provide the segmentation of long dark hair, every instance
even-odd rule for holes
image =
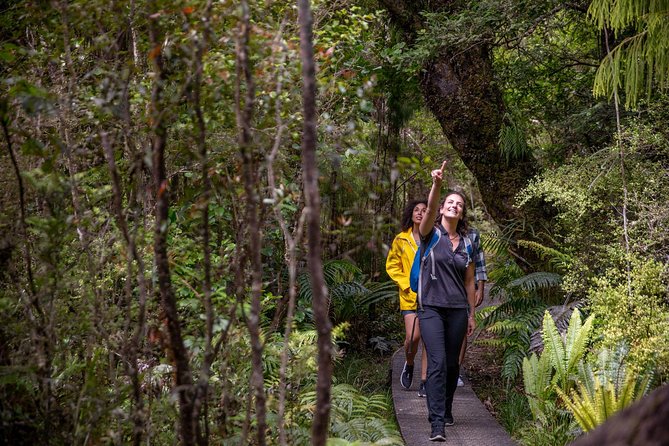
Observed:
[[[406,231],[413,226],[412,216],[414,208],[419,204],[423,204],[427,207],[427,200],[418,199],[420,200],[411,200],[405,207],[402,214],[401,221],[401,227],[402,231]]]
[[[442,209],[447,198],[451,195],[457,195],[461,197],[463,201],[462,218],[458,222],[456,230],[460,236],[467,236],[469,230],[469,226],[467,218],[467,199],[463,193],[459,191],[455,190],[449,190],[445,195],[441,203],[440,208]],[[437,217],[437,223],[441,223],[442,215],[440,211]]]

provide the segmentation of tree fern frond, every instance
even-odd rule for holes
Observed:
[[[502,378],[512,380],[518,375],[522,368],[522,362],[524,358],[526,353],[525,349],[511,349],[507,348],[504,353],[503,358],[503,364],[501,372]]]
[[[323,268],[323,272],[326,283],[330,286],[343,282],[360,281],[363,272],[355,265],[352,262],[344,260],[331,260],[324,263]]]
[[[666,80],[669,73],[669,62],[667,38],[669,29],[666,18],[669,13],[669,4],[666,0],[658,1],[610,0],[594,0],[589,7],[588,13],[592,20],[601,29],[612,29],[617,34],[634,27],[636,34],[623,40],[603,59],[595,76],[593,91],[596,96],[612,96],[614,90],[624,85],[626,98],[625,103],[626,107],[635,106],[643,91],[650,97],[654,81],[661,88],[667,88]]]
[[[548,247],[535,241],[525,240],[518,240],[518,245],[534,251],[538,254],[542,260],[547,260],[551,266],[560,270],[565,270],[573,261],[573,257],[554,248]]]
[[[504,289],[508,283],[522,276],[524,273],[517,264],[509,259],[509,260],[501,264],[497,264],[495,268],[490,271],[488,275],[490,282],[495,283],[491,289],[491,294],[497,294],[496,287]]]
[[[393,423],[387,420],[387,414],[392,411],[385,395],[374,395],[366,396],[349,384],[341,384],[332,387],[332,396],[331,401],[332,407],[330,432],[332,437],[340,439],[332,444],[349,444],[343,441],[356,443],[401,446],[403,442]]]
[[[346,283],[333,284],[329,291],[331,302],[335,305],[353,300],[357,297],[368,292],[368,291],[362,284],[355,282],[346,282]]]
[[[538,319],[540,320],[544,310],[545,306],[534,299],[524,296],[519,297],[516,296],[499,305],[492,311],[487,316],[484,320],[485,327],[491,325],[501,320],[507,319],[517,314],[528,313],[535,317],[538,313]]]
[[[498,235],[498,233],[494,232],[488,232],[481,234],[481,245],[484,251],[485,252],[493,256],[499,256],[507,254],[510,246],[509,239],[503,236]]]
[[[480,343],[480,344],[497,348],[501,348],[505,347],[506,343],[506,341],[502,339],[479,339],[475,342]]]
[[[359,305],[367,308],[371,305],[377,304],[381,302],[397,298],[397,285],[391,281],[386,281],[388,282],[374,283],[369,285],[366,293],[359,298]]]
[[[536,273],[531,273],[514,280],[507,285],[510,287],[517,287],[529,291],[534,291],[538,289],[543,289],[560,286],[562,282],[562,276],[556,273],[544,272],[534,272]]]

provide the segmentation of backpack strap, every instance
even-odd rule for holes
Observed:
[[[433,249],[441,237],[441,231],[436,227],[430,240],[427,244],[421,244],[413,262],[410,274],[410,284],[411,290],[417,293],[417,299],[420,306],[422,308],[421,290],[422,288],[422,261],[432,254]]]

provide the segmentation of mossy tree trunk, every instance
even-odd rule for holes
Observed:
[[[514,197],[537,171],[535,159],[530,158],[515,160],[509,163],[501,156],[498,145],[498,137],[505,112],[505,108],[500,90],[495,82],[492,64],[492,48],[482,41],[478,43],[468,43],[460,47],[444,47],[423,66],[420,83],[425,102],[440,124],[446,136],[465,164],[476,178],[487,211],[494,220],[501,224],[511,219],[517,220],[523,217],[520,211],[513,207]],[[449,12],[461,7],[458,2],[447,1],[415,2],[408,0],[382,0],[394,24],[403,30],[409,42],[423,26],[420,12]]]

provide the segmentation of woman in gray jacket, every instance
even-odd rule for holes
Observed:
[[[453,425],[452,404],[459,374],[459,353],[465,335],[470,335],[475,327],[474,313],[475,309],[474,263],[471,257],[471,242],[467,235],[466,204],[465,197],[458,192],[449,192],[440,207],[440,190],[446,165],[445,160],[440,169],[432,171],[433,184],[429,196],[426,214],[419,227],[421,238],[420,265],[418,293],[418,315],[423,341],[428,355],[428,365],[426,386],[429,421],[431,425],[430,441],[445,441],[445,426]],[[439,212],[438,223],[433,224]]]

